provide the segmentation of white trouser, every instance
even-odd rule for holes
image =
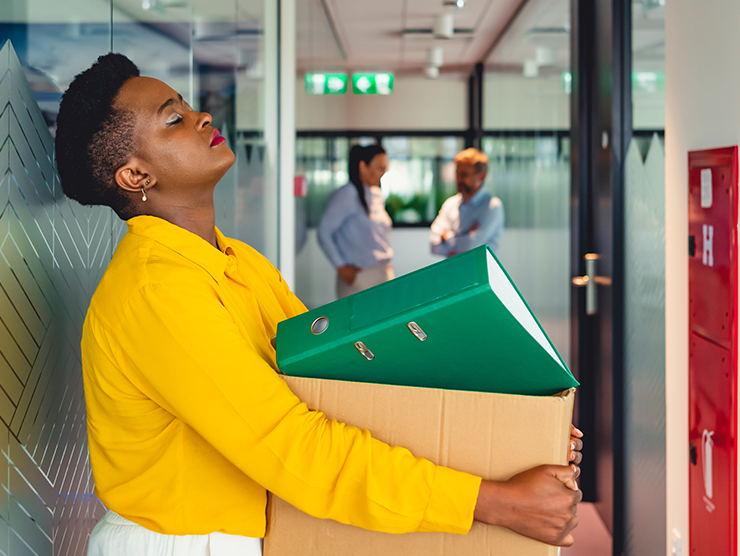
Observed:
[[[109,510],[94,528],[89,539],[87,556],[262,556],[261,539],[227,534],[217,532],[206,535],[189,535],[181,536],[156,533],[130,521]]]
[[[357,273],[355,280],[351,285],[346,283],[337,275],[336,291],[339,299],[379,284],[383,283],[394,278],[394,273],[392,265],[387,262],[382,262],[371,266],[365,267]]]

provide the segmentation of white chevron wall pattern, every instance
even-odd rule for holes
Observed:
[[[53,141],[10,40],[0,48],[0,480],[0,554],[12,556],[35,555],[84,556],[89,532],[105,510],[95,495],[87,446],[85,407],[81,371],[80,348],[81,327],[92,294],[109,261],[123,227],[109,208],[86,208],[64,197],[55,171]]]

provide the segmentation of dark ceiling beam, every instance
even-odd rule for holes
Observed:
[[[321,4],[325,14],[327,21],[332,33],[341,56],[343,60],[347,60],[347,55],[343,44],[334,20],[334,18],[328,5],[328,0],[319,0]]]
[[[527,4],[529,0],[520,0],[519,4],[500,32],[495,37],[488,48],[485,52],[480,61],[485,63],[504,37],[523,10]]]

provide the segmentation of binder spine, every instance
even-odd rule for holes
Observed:
[[[404,311],[395,315],[386,321],[364,326],[358,329],[349,332],[340,337],[317,346],[283,358],[279,362],[282,370],[288,374],[291,374],[290,370],[293,365],[302,364],[313,358],[320,356],[346,346],[353,346],[357,342],[362,342],[367,338],[389,327],[403,327],[404,331],[409,334],[408,323],[412,321],[417,321],[432,311],[447,307],[484,292],[488,283],[467,288],[441,299],[435,299],[413,308]],[[332,316],[327,314],[328,319],[332,322]],[[367,348],[372,350],[372,346],[368,344]]]

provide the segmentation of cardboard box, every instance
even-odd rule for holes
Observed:
[[[285,377],[290,387],[309,407],[320,409],[329,417],[370,431],[373,436],[389,444],[404,446],[414,454],[439,464],[494,480],[505,480],[522,471],[541,464],[566,464],[574,397],[574,389],[552,397],[540,397],[441,390],[291,377]],[[333,521],[313,518],[271,494],[264,556],[483,556],[556,556],[558,549],[518,535],[507,529],[475,523],[467,535],[440,533],[413,533],[398,535],[368,531]]]

